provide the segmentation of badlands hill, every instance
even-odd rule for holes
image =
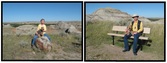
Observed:
[[[131,19],[132,16],[129,14],[125,12],[121,11],[120,10],[108,7],[106,8],[101,8],[92,13],[93,14],[86,15],[86,21],[132,21],[132,17]],[[140,16],[139,20],[146,22],[150,22],[151,21],[146,18],[141,16]]]

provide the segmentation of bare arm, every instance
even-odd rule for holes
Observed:
[[[40,29],[40,25],[38,25],[37,30],[35,33],[36,34],[38,34],[38,30]]]

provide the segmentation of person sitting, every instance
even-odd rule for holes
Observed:
[[[144,29],[143,30],[143,25],[142,21],[138,20],[139,16],[136,14],[134,14],[133,17],[132,17],[134,21],[132,21],[128,27],[125,32],[127,33],[124,35],[124,48],[123,52],[125,52],[129,51],[129,47],[128,40],[131,36],[134,36],[133,47],[133,54],[136,55],[137,55],[137,43],[140,36],[141,36]]]
[[[51,40],[50,37],[46,34],[46,31],[47,31],[46,25],[45,25],[45,20],[43,19],[40,20],[40,24],[38,25],[38,27],[37,27],[37,32],[35,33],[34,38],[32,39],[31,46],[33,47],[35,44],[36,39],[39,37],[39,35],[43,35],[43,36],[46,36],[50,41],[51,42]],[[41,33],[38,32],[41,32]],[[42,34],[41,33],[42,33]]]

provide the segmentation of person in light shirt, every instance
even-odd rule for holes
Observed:
[[[43,29],[43,35],[45,36],[50,40],[52,40],[50,38],[46,33],[47,29],[45,24],[45,20],[43,18],[42,20],[41,18],[40,23],[37,28],[37,31],[41,29],[42,27]],[[37,33],[38,35],[38,32],[36,32],[32,41],[31,46],[33,47],[35,44],[35,42],[38,37]],[[50,42],[51,42],[52,41],[50,41]]]
[[[142,34],[143,30],[143,24],[139,19],[138,21],[139,16],[136,14],[134,14],[132,18],[133,18],[134,22],[133,20],[128,27],[129,28],[131,28],[131,32],[133,33],[125,34],[124,37],[124,48],[123,52],[125,52],[129,51],[129,49],[128,38],[129,38],[133,35],[134,36],[133,47],[133,54],[136,55],[137,55],[137,43],[139,38]],[[128,30],[127,28],[126,31]]]

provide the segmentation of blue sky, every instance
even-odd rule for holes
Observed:
[[[86,14],[90,14],[94,12],[100,8],[104,8],[109,7],[121,10],[121,11],[126,12],[131,15],[136,14],[141,15],[139,16],[150,17],[157,17],[164,18],[164,4],[162,3],[86,3]]]
[[[25,21],[38,21],[43,18],[45,19],[45,21],[71,21],[76,20],[74,21],[78,20],[81,21],[82,15],[81,17],[82,13],[81,7],[83,5],[80,3],[3,3],[3,21],[6,22],[11,22],[18,21],[16,22]]]

